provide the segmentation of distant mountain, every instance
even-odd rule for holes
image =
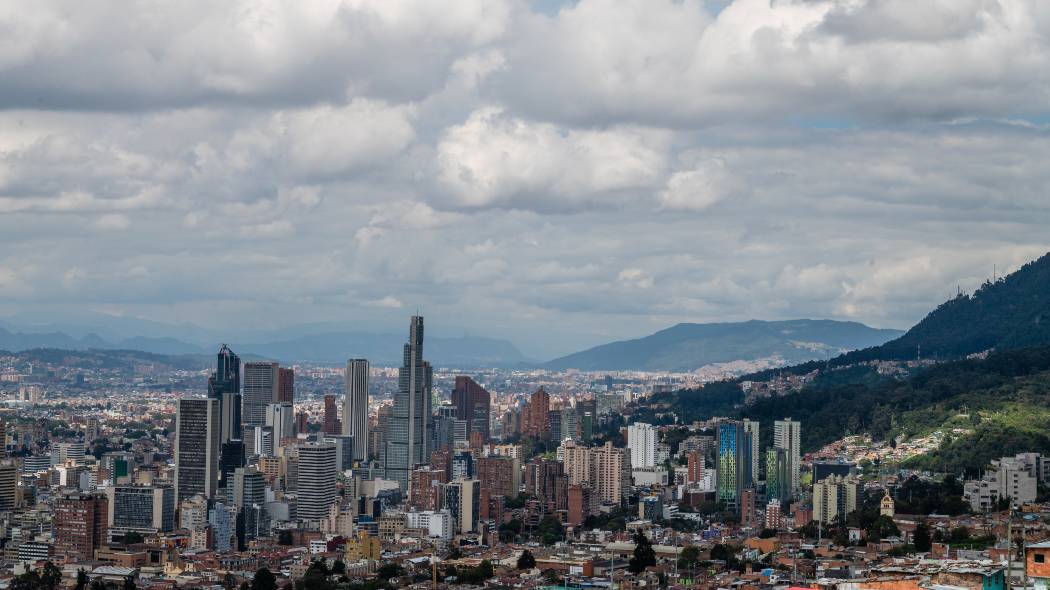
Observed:
[[[402,349],[406,336],[352,331],[311,334],[282,340],[230,343],[242,359],[263,358],[279,360],[284,362],[307,361],[326,363],[343,363],[347,358],[361,357],[370,359],[375,365],[398,366],[402,363]],[[191,344],[175,338],[135,336],[114,340],[103,339],[92,332],[77,338],[59,330],[41,333],[0,329],[0,349],[15,352],[37,349],[55,349],[71,351],[104,350],[120,350],[139,351],[160,355],[211,355],[218,349],[218,342],[211,345]],[[505,367],[532,364],[512,343],[505,340],[465,336],[454,338],[427,337],[425,345],[425,356],[432,364],[442,367]]]
[[[573,368],[584,370],[651,370],[690,371],[714,363],[757,360],[778,357],[786,363],[797,363],[834,356],[846,351],[881,344],[903,333],[897,330],[872,328],[856,322],[804,319],[783,321],[759,321],[701,324],[683,323],[642,338],[610,343],[550,361],[545,366],[554,370]]]
[[[331,332],[269,342],[230,343],[237,353],[244,351],[284,361],[309,361],[325,363],[341,363],[350,358],[368,358],[374,365],[401,366],[403,349],[406,339],[405,335],[358,332]],[[455,338],[444,338],[427,336],[424,346],[424,357],[434,365],[441,367],[504,367],[531,363],[512,343],[505,340],[466,336]]]

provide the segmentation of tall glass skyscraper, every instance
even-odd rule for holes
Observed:
[[[752,469],[752,434],[746,431],[743,422],[731,421],[719,424],[719,468],[717,473],[718,481],[717,489],[719,501],[724,503],[727,508],[739,513],[744,490],[753,486]]]
[[[423,347],[424,329],[422,316],[412,316],[410,327],[409,342],[404,345],[403,365],[399,370],[399,391],[395,394],[392,412],[387,421],[381,456],[387,479],[397,481],[403,491],[407,491],[410,473],[414,466],[427,463],[431,452],[429,430],[432,417],[432,366],[423,359]]]
[[[208,381],[208,397],[218,400],[221,428],[221,443],[241,438],[241,371],[240,358],[224,343],[217,354],[217,369],[212,374]]]

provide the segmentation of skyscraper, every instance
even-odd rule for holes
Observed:
[[[324,395],[324,412],[323,416],[322,433],[330,435],[335,435],[340,434],[341,430],[336,402],[336,396],[332,394]]]
[[[656,466],[656,454],[657,432],[655,427],[646,423],[635,423],[628,426],[627,444],[631,452],[631,468],[644,468]]]
[[[233,477],[232,490],[228,490],[228,498],[236,509],[236,519],[235,530],[239,547],[243,547],[249,541],[268,534],[269,524],[265,506],[265,478],[255,467],[243,467],[235,470]]]
[[[342,433],[353,437],[353,460],[363,462],[368,459],[369,423],[369,399],[368,394],[369,372],[369,362],[365,359],[349,359],[346,365]]]
[[[788,488],[792,497],[797,497],[800,491],[800,469],[801,459],[800,436],[800,421],[794,421],[790,417],[774,422],[774,447],[786,451],[787,471],[789,479]]]
[[[181,501],[199,493],[207,498],[214,498],[219,474],[220,423],[219,410],[219,399],[198,399],[184,398],[177,401],[175,456],[175,487],[176,501]]]
[[[526,435],[535,437],[544,440],[549,438],[550,431],[548,419],[548,415],[550,408],[550,397],[542,386],[537,391],[532,394],[527,407],[527,422],[524,430]]]
[[[213,372],[208,381],[208,398],[218,400],[220,416],[220,441],[224,443],[241,437],[241,372],[240,358],[224,343],[217,354],[217,370]]]
[[[741,506],[743,490],[751,487],[752,483],[750,471],[752,463],[751,434],[745,431],[743,423],[734,421],[719,424],[719,467],[717,473],[718,483],[717,488],[719,501],[723,502],[727,507],[739,513]]]
[[[403,365],[399,370],[399,391],[395,394],[392,413],[387,421],[383,452],[381,457],[386,473],[386,478],[398,482],[403,491],[408,489],[409,475],[414,466],[425,463],[429,456],[429,426],[431,421],[432,383],[432,366],[423,360],[424,325],[422,316],[412,316],[410,327],[409,342],[405,344],[403,354]]]
[[[245,432],[257,426],[264,426],[266,422],[266,408],[278,398],[278,387],[280,380],[278,362],[249,362],[244,364],[242,407],[242,421]]]
[[[287,403],[294,404],[294,370],[291,368],[278,368],[278,383],[276,399],[272,400],[276,403]]]
[[[742,421],[745,433],[750,436],[751,462],[749,469],[749,478],[752,483],[758,480],[760,475],[759,466],[761,462],[760,449],[760,426],[758,421],[752,421],[745,418]]]
[[[768,501],[775,501],[781,504],[786,504],[791,498],[791,492],[790,488],[791,482],[790,466],[787,451],[773,447],[766,450],[766,492]]]
[[[292,404],[287,402],[280,402],[267,405],[266,426],[272,427],[273,437],[273,442],[275,447],[280,446],[282,439],[295,437],[294,424],[294,410]]]
[[[452,404],[456,407],[456,418],[466,421],[468,438],[472,432],[481,432],[484,441],[488,441],[490,437],[490,411],[491,397],[488,391],[483,388],[468,376],[456,376],[455,385],[451,397]]]
[[[309,520],[320,520],[328,517],[330,508],[336,497],[336,477],[337,471],[336,448],[334,444],[315,444],[300,445],[298,452],[297,497],[297,513],[300,519]]]

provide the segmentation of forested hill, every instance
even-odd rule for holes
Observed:
[[[915,358],[920,349],[923,358],[952,359],[993,348],[1008,349],[1050,344],[1050,253],[995,282],[988,282],[971,295],[961,294],[941,305],[901,337],[876,347],[847,354],[843,359],[847,364],[872,358],[901,360]]]
[[[790,416],[801,420],[803,451],[812,451],[847,434],[870,433],[875,440],[888,440],[900,435],[909,437],[940,429],[965,431],[936,452],[915,461],[918,466],[955,473],[980,471],[993,458],[1024,451],[1050,452],[1050,347],[1034,347],[993,353],[986,359],[961,360],[932,366],[901,380],[878,375],[872,367],[858,366],[828,371],[799,393],[763,399],[746,406],[739,382],[731,381],[709,384],[704,389],[663,394],[651,398],[645,407],[634,408],[634,419],[667,422],[672,411],[684,423],[716,416],[745,417],[762,422],[762,430],[772,429],[772,421]]]
[[[1030,262],[1017,271],[994,282],[988,281],[971,295],[962,294],[940,305],[903,335],[880,345],[848,352],[826,362],[808,362],[790,367],[767,370],[744,377],[753,380],[765,380],[776,374],[804,374],[825,366],[840,367],[875,360],[911,360],[919,358],[945,361],[964,358],[968,355],[993,349],[1003,350],[1050,345],[1050,253]]]

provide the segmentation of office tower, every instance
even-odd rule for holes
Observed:
[[[273,401],[276,403],[283,403],[294,404],[294,370],[291,368],[282,368],[278,367],[278,380],[277,393],[276,397]]]
[[[800,437],[800,421],[793,421],[790,417],[774,422],[774,448],[785,450],[789,477],[789,490],[792,498],[798,497],[801,490],[800,481],[801,452]]]
[[[826,524],[832,524],[843,521],[849,513],[853,512],[862,501],[862,488],[860,482],[854,476],[846,477],[832,475],[813,485],[813,520]]]
[[[265,480],[263,474],[253,467],[237,468],[233,475],[232,493],[228,492],[228,498],[231,502],[236,512],[235,523],[235,532],[238,542],[238,547],[244,547],[250,541],[263,536],[267,536],[269,532],[269,521],[265,505]]]
[[[337,470],[341,471],[353,468],[354,464],[353,455],[353,437],[344,435],[331,435],[323,437],[323,442],[334,444],[336,448],[336,462]]]
[[[94,560],[94,552],[107,543],[108,511],[108,500],[102,495],[75,493],[60,494],[55,503],[53,519],[55,559],[61,563],[75,563]]]
[[[580,437],[583,442],[588,443],[592,440],[593,436],[594,420],[594,413],[590,412],[586,412],[580,415]]]
[[[280,447],[284,438],[295,438],[294,421],[294,410],[292,404],[287,402],[268,404],[265,425],[272,428],[274,447]]]
[[[472,432],[482,432],[483,441],[487,442],[490,438],[490,431],[489,422],[491,398],[490,393],[468,376],[456,376],[455,384],[451,397],[452,404],[456,407],[456,418],[466,422],[468,438]]]
[[[429,456],[432,391],[432,366],[423,360],[424,322],[422,316],[413,316],[410,325],[409,342],[405,344],[403,354],[403,365],[399,370],[399,390],[394,396],[392,413],[388,421],[384,438],[383,451],[380,458],[385,468],[386,478],[397,482],[403,491],[407,490],[410,471],[417,465],[425,463]]]
[[[467,533],[477,531],[477,525],[480,518],[480,482],[476,480],[457,480],[445,485],[444,507],[452,516],[453,525],[458,533]]]
[[[219,472],[220,422],[219,409],[219,400],[182,398],[177,403],[175,455],[175,486],[176,500],[180,501],[199,494],[207,498],[213,498],[217,487]]]
[[[261,457],[273,457],[275,452],[274,429],[269,426],[254,426],[252,430],[253,455]]]
[[[71,442],[60,442],[52,444],[52,465],[63,465],[71,461],[78,464],[84,464],[85,450],[83,442],[79,441],[73,441]]]
[[[719,424],[719,467],[717,472],[718,482],[718,499],[730,509],[738,513],[740,510],[743,490],[751,486],[750,472],[752,463],[751,456],[751,445],[752,439],[750,433],[744,431],[743,422],[731,421]]]
[[[107,488],[108,506],[108,528],[115,533],[114,537],[133,531],[145,534],[161,532],[171,532],[174,528],[175,496],[174,489],[168,485],[118,485]]]
[[[547,426],[549,432],[550,440],[558,441],[562,431],[562,427],[561,418],[562,414],[560,409],[552,409],[548,411]]]
[[[304,520],[320,520],[328,517],[330,507],[336,498],[336,447],[332,444],[315,444],[300,445],[298,452],[297,515]]]
[[[564,440],[568,439],[577,440],[580,438],[580,424],[579,420],[580,416],[575,408],[562,408],[560,417],[561,425],[561,433],[557,440]]]
[[[17,483],[19,475],[17,465],[11,460],[4,460],[0,465],[0,511],[10,511],[16,509],[19,504],[18,490]]]
[[[631,468],[647,468],[656,466],[656,455],[657,431],[654,426],[644,423],[634,423],[627,427],[627,445],[631,452]]]
[[[4,458],[8,456],[7,449],[7,426],[5,421],[0,420],[0,458]],[[98,419],[91,419],[90,418],[88,432],[91,433],[96,434],[95,438],[97,438],[98,424]],[[91,428],[91,420],[94,420],[94,429]],[[84,437],[87,441],[87,436]]]
[[[236,548],[236,533],[237,511],[233,506],[220,502],[212,505],[208,511],[208,525],[212,529],[213,547],[215,552],[221,554],[229,552]]]
[[[244,366],[242,404],[242,423],[245,430],[265,425],[266,408],[278,398],[278,387],[280,380],[278,362],[246,362]]]
[[[236,468],[245,466],[245,445],[244,441],[236,440],[223,443],[223,448],[219,451],[218,458],[218,474],[219,484],[228,489],[230,486],[230,481],[233,476],[233,472]]]
[[[451,475],[453,480],[462,479],[474,479],[475,474],[474,457],[469,451],[463,451],[455,454],[452,459],[452,463],[451,467],[452,471]]]
[[[742,421],[744,430],[750,437],[751,461],[748,470],[749,486],[753,486],[760,478],[760,449],[759,422],[743,419]]]
[[[511,457],[491,456],[478,458],[476,467],[477,477],[484,489],[488,490],[491,495],[509,498],[517,497],[521,483],[521,472],[519,459]]]
[[[527,421],[524,430],[524,435],[535,437],[544,440],[548,439],[550,434],[548,420],[548,415],[550,408],[550,401],[549,396],[542,385],[537,391],[533,393],[529,401],[527,409]]]
[[[213,372],[208,381],[208,398],[218,400],[220,416],[220,439],[222,443],[241,437],[241,366],[239,357],[224,343],[217,354],[217,370]]]
[[[792,499],[791,488],[791,480],[790,464],[786,450],[775,448],[769,448],[766,452],[766,488],[767,500],[785,504]]]
[[[324,395],[324,405],[322,431],[324,434],[333,435],[340,434],[342,429],[340,424],[336,402],[336,396],[332,394]]]
[[[369,377],[369,362],[365,359],[349,359],[346,365],[342,434],[353,437],[354,444],[353,451],[353,460],[363,462],[367,461],[369,454],[369,397],[368,393]]]

